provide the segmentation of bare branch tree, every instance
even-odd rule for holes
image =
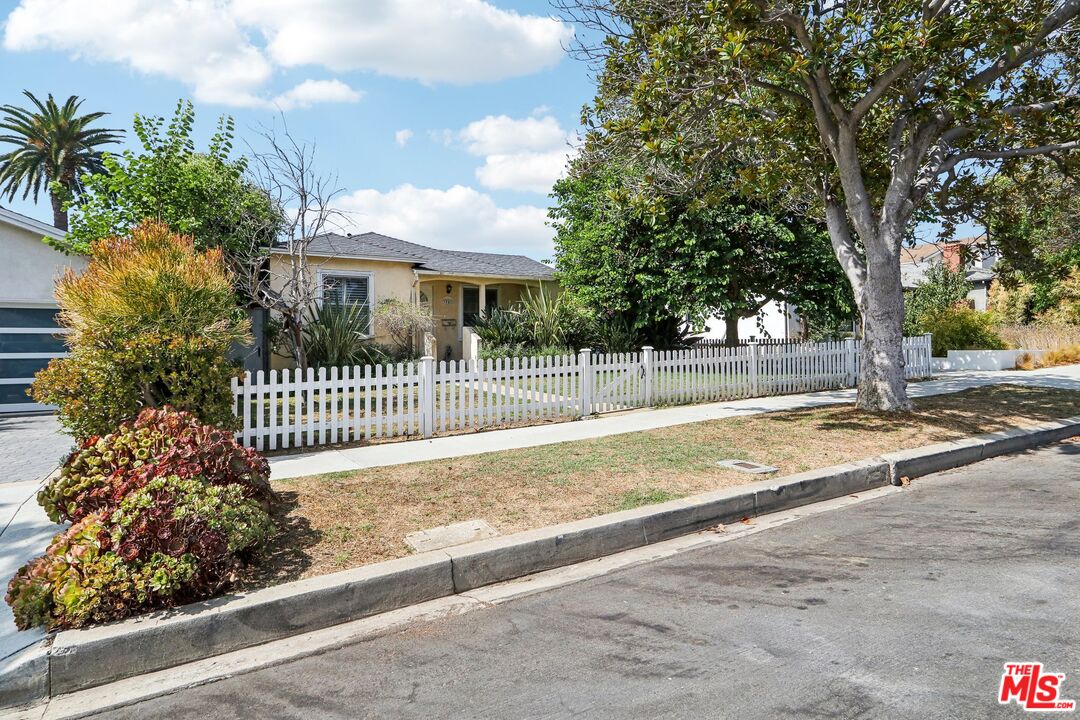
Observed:
[[[251,172],[253,179],[275,203],[282,217],[282,224],[272,246],[266,247],[261,234],[253,228],[250,251],[237,270],[240,281],[255,304],[279,316],[283,324],[287,351],[300,369],[307,370],[308,360],[304,344],[304,328],[309,308],[321,300],[322,287],[309,259],[309,249],[316,238],[343,228],[345,215],[332,204],[345,190],[338,185],[337,175],[321,175],[315,168],[316,146],[296,139],[290,132],[283,116],[281,133],[272,128],[263,128],[260,133],[266,147],[261,150],[251,149]]]

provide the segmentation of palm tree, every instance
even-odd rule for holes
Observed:
[[[49,193],[53,212],[53,225],[62,230],[68,230],[68,216],[63,203],[83,191],[81,177],[85,174],[103,171],[101,153],[94,148],[121,140],[123,131],[86,127],[107,114],[102,112],[77,115],[82,100],[73,95],[60,107],[51,95],[43,103],[28,90],[22,92],[35,107],[27,109],[6,105],[0,108],[5,115],[0,123],[0,129],[12,133],[0,135],[0,142],[15,144],[17,148],[0,156],[0,195],[12,200],[21,186],[24,199],[31,195],[36,203],[43,184]],[[53,181],[61,187],[49,186]]]

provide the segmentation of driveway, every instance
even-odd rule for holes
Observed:
[[[14,416],[0,415],[0,466],[3,470],[0,474],[0,483],[40,481],[49,475],[62,461],[74,444],[73,439],[62,431],[55,415],[28,415]]]
[[[131,706],[110,717],[233,718],[571,718],[1020,718],[1026,713],[995,701],[1004,662],[1041,660],[1049,671],[1067,673],[1064,697],[1080,700],[1080,444],[1064,444],[917,480],[912,488],[761,532],[489,608]]]

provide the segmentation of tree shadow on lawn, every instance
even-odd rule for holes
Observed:
[[[954,439],[958,433],[985,433],[1012,427],[1018,421],[1047,422],[1080,414],[1080,391],[1003,384],[971,389],[952,394],[915,398],[915,409],[910,412],[878,414],[859,410],[851,406],[825,408],[818,418],[808,423],[802,413],[785,413],[774,416],[778,422],[797,422],[822,430],[842,430],[860,432],[894,432],[902,430],[920,432],[932,439]]]
[[[298,493],[292,491],[276,490],[279,500],[271,510],[271,515],[278,527],[278,533],[259,553],[252,564],[243,570],[231,590],[238,591],[255,589],[299,579],[312,563],[308,550],[321,542],[321,533],[312,527],[306,517],[297,511],[299,507]]]

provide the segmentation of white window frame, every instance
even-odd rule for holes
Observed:
[[[370,324],[369,331],[365,338],[374,338],[375,288],[375,273],[370,271],[336,270],[319,270],[317,274],[318,278],[319,304],[322,305],[326,278],[366,278],[368,282],[368,300]]]

